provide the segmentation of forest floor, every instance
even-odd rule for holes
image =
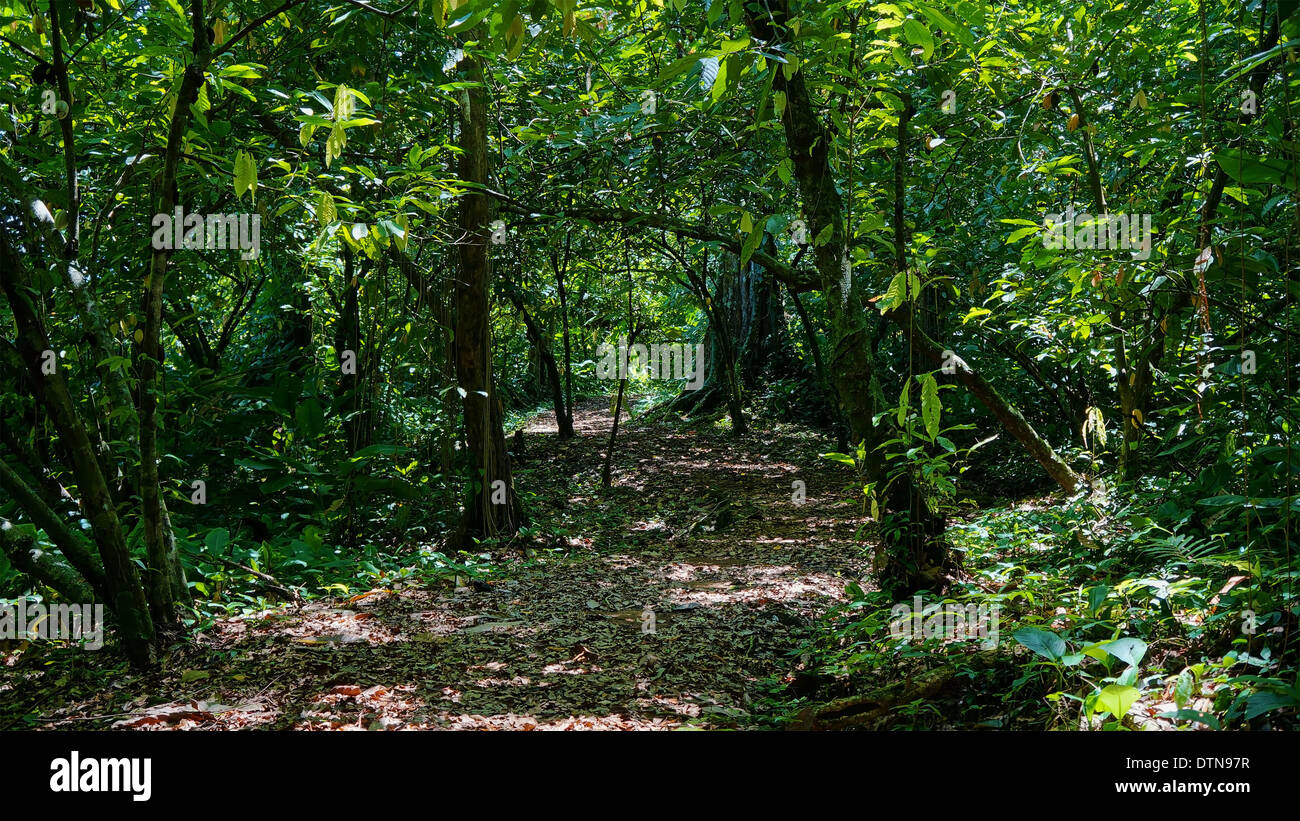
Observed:
[[[683,427],[680,421],[620,423],[611,490],[599,488],[600,467],[612,417],[606,402],[580,405],[574,440],[558,441],[552,416],[539,416],[528,425],[516,483],[549,545],[504,545],[493,552],[498,569],[484,582],[421,581],[223,619],[172,650],[157,672],[135,676],[108,655],[80,653],[70,665],[0,664],[0,726],[167,729],[651,729],[772,726],[780,704],[766,691],[793,670],[799,645],[822,613],[843,600],[845,584],[862,578],[868,558],[853,535],[860,523],[843,486],[847,473],[817,456],[828,444],[802,428],[783,426],[736,437],[720,426]],[[806,482],[806,502],[795,502],[794,482]],[[116,679],[107,677],[104,665],[115,664]]]

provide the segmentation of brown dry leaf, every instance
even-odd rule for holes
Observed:
[[[214,714],[206,703],[197,701],[166,704],[150,708],[142,715],[121,720],[113,724],[113,728],[140,728],[161,725],[173,725],[187,719],[198,722],[206,721],[213,718]]]

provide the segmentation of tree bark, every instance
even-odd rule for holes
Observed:
[[[17,347],[27,367],[38,397],[47,408],[76,477],[83,515],[89,522],[103,562],[108,602],[118,619],[123,647],[132,664],[143,668],[151,663],[154,628],[142,585],[126,545],[110,489],[61,371],[57,367],[51,375],[42,372],[43,352],[53,349],[40,319],[30,302],[22,275],[22,262],[4,234],[0,232],[0,286],[9,302],[18,332]]]
[[[490,339],[490,263],[488,245],[490,234],[490,198],[476,188],[461,195],[459,221],[462,235],[459,242],[460,274],[455,287],[456,329],[454,340],[457,378],[463,397],[463,413],[468,447],[474,461],[477,490],[465,507],[462,525],[462,542],[467,545],[473,537],[513,536],[526,519],[513,485],[511,466],[504,439],[502,407],[493,387]],[[483,70],[476,57],[466,57],[460,64],[472,86],[465,90],[462,104],[460,178],[466,182],[485,186],[488,180],[487,123]]]
[[[56,591],[68,602],[87,603],[102,601],[103,597],[90,588],[75,569],[58,561],[54,556],[39,550],[32,535],[19,532],[8,520],[0,518],[0,549],[15,568],[35,579],[40,583]]]
[[[159,398],[164,355],[161,338],[165,279],[170,255],[167,249],[153,249],[142,302],[143,338],[136,352],[136,366],[140,375],[139,396],[140,485],[148,572],[146,577],[149,607],[154,622],[173,625],[178,618],[174,579],[179,569],[175,554],[168,546],[170,539],[165,530],[168,524],[162,497],[159,470]],[[176,105],[169,125],[167,145],[155,192],[156,213],[171,214],[178,201],[177,177],[183,140],[188,128],[191,108],[202,86],[211,55],[202,0],[193,0],[191,6],[192,49],[193,57],[185,69],[178,89]]]

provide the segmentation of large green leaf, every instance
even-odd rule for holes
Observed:
[[[1102,689],[1098,695],[1095,704],[1097,711],[1105,711],[1110,713],[1118,719],[1123,717],[1140,696],[1140,691],[1134,687],[1125,685],[1111,684]]]
[[[1137,666],[1141,661],[1147,650],[1147,644],[1139,638],[1125,637],[1100,645],[1106,652],[1131,666]]]
[[[323,411],[319,403],[315,399],[307,398],[296,408],[295,415],[298,429],[302,435],[308,438],[315,438],[323,432],[324,426],[324,418]]]
[[[921,47],[923,52],[923,58],[928,61],[934,52],[934,40],[926,26],[918,21],[913,19],[904,20],[903,28],[908,40],[915,45]]]
[[[1300,164],[1277,158],[1261,159],[1243,149],[1229,149],[1215,154],[1215,158],[1226,174],[1242,184],[1274,184],[1283,186],[1300,193]]]
[[[1050,631],[1039,628],[1027,627],[1014,632],[1013,638],[1019,643],[1041,656],[1055,662],[1060,660],[1064,655],[1067,648],[1066,642],[1058,635]]]

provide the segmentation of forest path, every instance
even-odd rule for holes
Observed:
[[[827,443],[796,427],[732,437],[726,430],[684,428],[678,423],[620,424],[611,490],[599,489],[599,471],[611,420],[608,404],[596,401],[578,408],[576,440],[558,441],[551,414],[530,423],[516,478],[538,526],[561,551],[541,550],[508,566],[499,580],[463,588],[410,586],[221,621],[170,662],[168,671],[128,685],[138,699],[64,708],[55,726],[91,726],[338,729],[571,729],[754,726],[768,707],[761,684],[791,669],[791,652],[817,616],[842,598],[846,582],[862,577],[865,561],[843,487],[844,473],[817,455]],[[792,500],[794,480],[807,482],[807,502]]]

